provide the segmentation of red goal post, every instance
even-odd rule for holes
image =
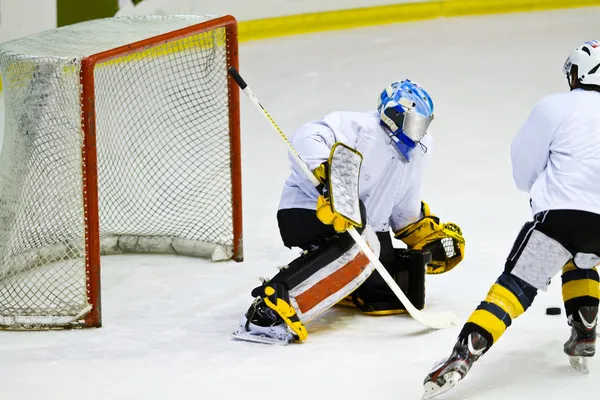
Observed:
[[[100,254],[128,253],[168,253],[243,261],[240,125],[239,118],[239,91],[227,73],[228,66],[238,67],[237,21],[231,16],[145,16],[111,18],[81,23],[0,44],[0,68],[5,90],[6,125],[0,163],[0,219],[5,223],[0,226],[0,329],[39,329],[80,326],[101,327]]]

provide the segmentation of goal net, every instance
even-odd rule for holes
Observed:
[[[5,96],[5,128],[0,163],[0,328],[25,329],[101,325],[100,300],[100,254],[126,253],[167,253],[242,261],[241,210],[241,181],[238,90],[227,75],[228,66],[237,66],[237,27],[234,17],[178,16],[111,17],[80,23],[0,44],[0,68]]]

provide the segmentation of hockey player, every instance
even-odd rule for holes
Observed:
[[[434,368],[424,380],[425,398],[435,397],[451,388],[468,373],[473,363],[489,350],[516,318],[529,308],[539,290],[546,290],[551,278],[562,269],[562,297],[572,334],[564,346],[564,351],[575,369],[587,372],[587,358],[594,356],[599,296],[599,275],[596,267],[600,260],[600,150],[600,41],[587,41],[574,50],[564,64],[564,71],[571,91],[546,96],[537,104],[513,140],[511,147],[514,180],[518,189],[529,192],[533,220],[524,224],[506,261],[503,272],[464,326],[449,358]]]
[[[416,83],[407,80],[393,83],[381,93],[377,112],[332,112],[322,119],[305,124],[290,137],[291,144],[325,188],[328,182],[330,152],[335,143],[341,142],[362,154],[363,160],[359,176],[359,197],[363,224],[357,230],[377,255],[417,308],[423,309],[425,271],[438,274],[451,270],[464,258],[464,241],[459,227],[452,223],[442,224],[421,199],[421,183],[424,171],[433,149],[433,140],[427,132],[433,117],[434,104],[427,92]],[[401,313],[404,308],[347,232],[350,223],[334,211],[328,194],[315,188],[300,170],[296,163],[292,161],[292,172],[284,185],[277,215],[280,232],[284,245],[290,248],[297,247],[303,250],[301,256],[280,269],[279,273],[252,291],[254,300],[233,336],[246,340],[271,343],[286,343],[305,340],[307,336],[305,324],[345,298],[367,313]],[[398,238],[406,243],[410,249],[393,249],[390,228]]]

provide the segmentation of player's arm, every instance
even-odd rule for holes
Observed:
[[[305,178],[298,166],[294,163],[294,172],[299,178],[296,180],[301,189],[310,196],[315,199],[317,216],[325,225],[332,225],[337,232],[345,232],[352,223],[333,210],[330,197],[324,190],[328,185],[330,176],[329,161],[331,150],[337,141],[334,132],[326,125],[319,122],[312,122],[302,127],[292,136],[291,141],[292,145],[296,150],[302,159],[313,172],[321,184],[320,188],[315,188],[311,182]]]
[[[543,99],[533,110],[514,138],[511,145],[511,155],[514,181],[518,189],[529,192],[532,186],[539,176],[545,169],[549,160],[551,139],[556,129],[555,125],[552,121],[549,112],[549,107]]]

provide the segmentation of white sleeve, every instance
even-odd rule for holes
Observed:
[[[290,138],[290,143],[311,171],[318,167],[322,163],[328,160],[332,146],[335,142],[335,136],[333,131],[325,124],[318,122],[311,122],[298,129]],[[290,154],[289,156],[292,166],[292,173],[295,177],[294,181],[300,187],[303,192],[316,199],[319,195],[316,189]]]
[[[312,122],[303,126],[291,136],[290,141],[293,147],[300,156],[300,157],[308,166],[310,170],[313,170],[329,158],[330,152],[335,142],[335,136],[333,131],[325,124],[318,122]],[[292,156],[288,156],[292,162],[293,167],[298,173],[302,173],[300,169],[297,165]]]
[[[511,146],[511,158],[512,162],[513,178],[518,189],[529,192],[532,186],[539,176],[545,169],[549,159],[550,149],[550,143],[556,129],[548,115],[549,110],[544,103],[539,103],[534,109],[513,140]]]

